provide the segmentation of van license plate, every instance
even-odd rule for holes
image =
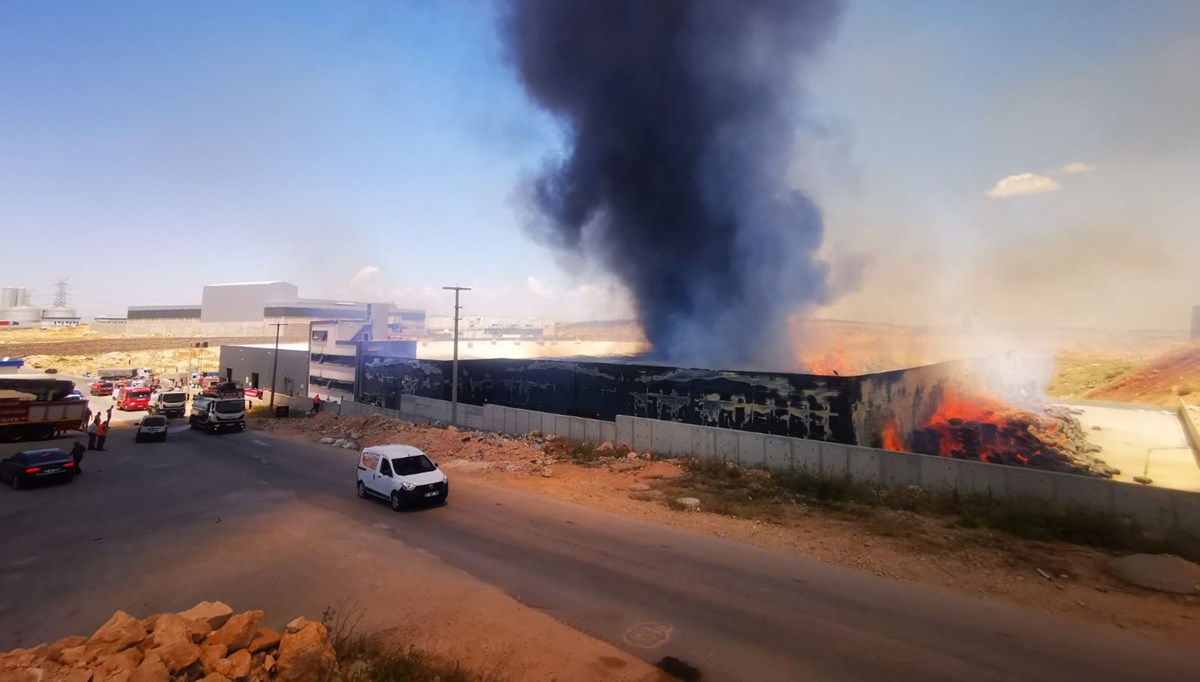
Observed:
[[[435,497],[439,495],[439,491],[433,491],[429,492],[425,492],[424,497]]]

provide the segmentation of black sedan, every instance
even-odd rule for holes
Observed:
[[[27,487],[37,482],[60,480],[70,481],[76,471],[76,464],[70,454],[56,448],[23,451],[0,461],[0,483],[6,483],[17,489]]]

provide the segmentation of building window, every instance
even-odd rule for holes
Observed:
[[[312,341],[318,341],[322,342],[327,341],[328,335],[328,331],[323,330],[312,331],[311,338]]]

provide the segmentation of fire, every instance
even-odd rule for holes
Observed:
[[[903,451],[961,459],[975,459],[986,462],[1025,466],[1035,460],[1045,462],[1062,459],[1062,453],[1069,448],[1068,438],[1061,431],[1057,423],[983,395],[968,396],[945,387],[938,407],[926,422],[905,437],[894,420],[889,421],[882,430],[883,447],[888,450]]]
[[[887,450],[902,452],[907,451],[902,437],[899,432],[899,428],[895,420],[891,419],[885,424],[882,432],[883,448]]]
[[[817,375],[850,375],[854,373],[854,369],[848,359],[844,347],[822,355],[813,357],[803,357],[802,360],[809,373]]]

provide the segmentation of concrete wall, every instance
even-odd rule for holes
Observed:
[[[671,456],[695,455],[777,470],[808,470],[879,485],[906,486],[1049,500],[1064,506],[1080,506],[1127,516],[1149,527],[1177,527],[1200,534],[1200,494],[1104,479],[947,458],[888,451],[878,449],[623,416],[617,416],[617,439],[636,450]]]
[[[253,387],[253,373],[258,373],[258,388],[270,389],[274,358],[274,348],[264,348],[249,346],[225,345],[220,348],[220,364],[218,370],[223,377],[232,369],[232,379],[248,387]],[[279,361],[276,376],[275,389],[278,394],[286,394],[307,395],[308,383],[308,351],[280,349],[279,353]]]
[[[1190,409],[1188,404],[1181,399],[1179,403],[1178,412],[1179,417],[1183,426],[1186,438],[1196,460],[1198,466],[1200,466],[1200,422],[1200,417]]]
[[[915,486],[931,490],[943,490],[1049,500],[1063,507],[1076,506],[1128,516],[1144,526],[1181,529],[1200,534],[1200,494],[1096,478],[954,459],[888,451],[857,446],[618,415],[615,423],[490,405],[479,407],[459,404],[459,424],[464,428],[523,435],[533,430],[592,443],[623,443],[640,452],[650,451],[659,455],[707,457],[780,471],[803,470],[884,486]],[[449,421],[450,402],[404,395],[400,411],[356,403],[340,404],[341,414],[383,414],[412,421]]]

